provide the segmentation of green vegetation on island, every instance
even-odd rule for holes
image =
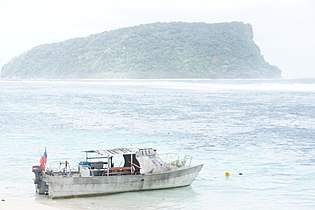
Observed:
[[[238,22],[209,24],[205,23],[193,23],[173,22],[171,23],[155,23],[119,29],[88,36],[89,37],[71,39],[63,42],[38,46],[13,59],[2,68],[1,77],[8,79],[70,79],[93,78],[188,78],[281,78],[281,70],[265,61],[253,39],[253,33],[251,25]]]

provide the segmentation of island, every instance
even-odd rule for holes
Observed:
[[[70,39],[59,43],[44,44],[36,47],[14,58],[1,68],[1,79],[83,79],[87,78],[100,79],[153,79],[176,78],[209,78],[213,79],[258,78],[281,78],[281,72],[279,68],[268,63],[261,54],[259,47],[254,43],[252,26],[241,22],[219,23],[197,23],[172,22],[168,23],[155,23],[123,28],[91,35],[87,37]]]

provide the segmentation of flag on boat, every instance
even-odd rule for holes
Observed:
[[[45,168],[45,167],[47,160],[47,155],[46,148],[45,146],[45,151],[41,157],[39,162],[40,164],[40,168],[44,170]]]

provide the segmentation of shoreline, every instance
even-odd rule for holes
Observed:
[[[1,196],[0,199],[0,210],[19,210],[24,209],[41,210],[45,209],[46,210],[71,210],[70,208],[60,207],[53,206],[37,202],[35,200],[31,200],[19,198],[15,198],[11,197]]]

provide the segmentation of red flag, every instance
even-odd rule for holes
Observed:
[[[47,155],[46,148],[45,146],[45,151],[41,157],[39,162],[40,164],[40,168],[44,170],[45,168],[45,167],[47,160]]]

